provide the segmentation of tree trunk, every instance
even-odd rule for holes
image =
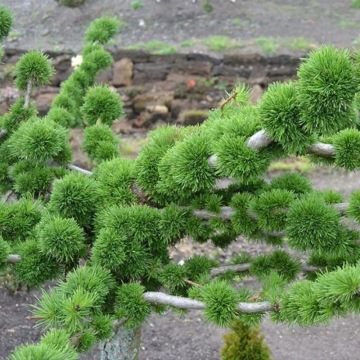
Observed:
[[[141,331],[141,327],[133,329],[127,329],[123,326],[119,326],[115,330],[112,338],[105,342],[100,345],[101,356],[99,360],[138,360],[140,345]]]

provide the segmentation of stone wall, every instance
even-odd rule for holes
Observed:
[[[236,83],[244,82],[252,86],[252,95],[255,102],[261,94],[263,88],[273,81],[282,81],[295,77],[297,68],[299,64],[299,58],[286,55],[279,55],[271,57],[266,57],[256,54],[232,54],[220,56],[215,58],[204,54],[194,54],[154,55],[138,51],[112,50],[114,61],[112,68],[102,72],[96,80],[100,83],[108,83],[118,90],[124,100],[128,121],[121,123],[119,131],[125,132],[140,128],[148,128],[159,122],[193,124],[203,120],[208,110],[216,107]],[[75,54],[54,52],[48,54],[53,60],[56,72],[50,86],[38,90],[34,95],[40,114],[45,114],[58,91],[60,83],[68,77],[72,70],[71,59]],[[7,49],[4,59],[4,63],[0,67],[0,114],[5,112],[18,95],[17,91],[12,87],[12,75],[16,62],[23,52],[18,50]]]

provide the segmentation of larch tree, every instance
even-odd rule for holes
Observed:
[[[135,160],[123,159],[119,153],[118,138],[111,130],[112,123],[123,115],[122,100],[108,86],[94,84],[97,72],[111,65],[112,57],[104,47],[119,28],[116,18],[106,17],[94,21],[86,31],[81,64],[63,84],[47,116],[40,118],[31,97],[33,88],[49,83],[54,71],[50,59],[41,52],[31,51],[22,56],[16,67],[16,85],[23,94],[0,120],[0,177],[3,200],[0,206],[0,265],[20,283],[32,287],[42,286],[46,281],[58,279],[58,285],[43,293],[33,310],[33,318],[45,331],[39,343],[20,346],[9,356],[11,360],[73,360],[99,342],[102,360],[138,359],[141,326],[152,312],[162,312],[168,308],[201,310],[207,320],[224,328],[238,320],[244,323],[259,323],[266,314],[275,321],[306,326],[324,323],[333,318],[360,311],[360,238],[356,223],[360,221],[360,192],[354,192],[347,204],[336,191],[320,191],[313,189],[308,179],[296,173],[287,173],[268,181],[264,177],[271,161],[289,155],[308,156],[312,160],[352,171],[360,167],[359,97],[360,73],[360,55],[326,45],[313,52],[300,64],[297,81],[271,84],[258,105],[252,105],[246,86],[237,86],[231,95],[202,125],[185,127],[166,126],[151,132],[145,145]],[[267,242],[276,248],[272,253],[252,257],[240,253],[229,266],[203,256],[192,256],[179,265],[170,258],[169,249],[187,236],[201,243],[210,239],[216,246],[226,247],[241,235],[250,240]],[[68,139],[69,128],[84,126],[83,148],[93,163],[92,172],[72,165],[72,153]],[[239,273],[256,277],[262,285],[261,291],[235,287]],[[10,30],[11,16],[6,8],[0,7],[0,35],[3,40]]]

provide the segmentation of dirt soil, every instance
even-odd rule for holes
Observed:
[[[183,316],[169,312],[162,316],[152,315],[144,326],[142,340],[140,360],[214,360],[219,359],[219,352],[222,346],[222,337],[226,330],[217,328],[203,320],[201,313],[196,311],[192,311]],[[274,324],[267,318],[263,323],[263,332],[272,351],[275,360],[359,360],[360,317],[349,316],[345,318],[335,319],[327,326],[320,326],[308,328],[301,328],[297,326],[289,327],[282,324]],[[4,288],[0,288],[0,359],[5,360],[13,348],[17,345],[38,340],[40,333],[40,329],[36,328],[31,320],[26,320],[30,310],[29,304],[34,303],[40,291],[33,291],[28,294],[20,294],[10,295]],[[253,254],[258,254],[270,250],[268,246],[239,239],[225,250],[218,249],[209,244],[195,244],[186,239],[173,250],[173,257],[177,260],[196,254],[206,253],[211,256],[218,257],[224,261],[240,251],[247,251]],[[332,188],[343,193],[346,199],[352,191],[360,188],[360,172],[346,173],[328,169],[318,169],[308,174],[314,186],[320,189]],[[82,355],[82,360],[94,360],[99,358],[97,350],[95,349],[89,353]]]
[[[205,38],[212,35],[228,35],[247,44],[260,36],[285,38],[290,37],[303,37],[314,43],[333,43],[339,46],[350,47],[359,35],[360,23],[360,10],[351,8],[351,0],[209,0],[215,9],[210,13],[206,13],[203,8],[204,0],[141,0],[143,7],[138,10],[132,10],[132,0],[86,0],[85,4],[77,8],[68,8],[60,5],[54,0],[2,0],[1,4],[7,5],[15,14],[14,28],[6,45],[11,48],[55,50],[69,49],[75,51],[81,48],[83,32],[90,21],[102,15],[117,15],[126,23],[124,29],[114,42],[115,46],[120,47],[155,39],[173,43],[177,43],[194,38]]]

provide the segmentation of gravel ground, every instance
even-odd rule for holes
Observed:
[[[150,40],[161,40],[171,43],[177,43],[194,38],[205,38],[212,35],[227,35],[251,47],[253,40],[261,36],[285,38],[290,37],[303,37],[314,43],[333,43],[339,46],[349,47],[358,36],[360,27],[360,10],[351,8],[351,0],[238,0],[234,2],[229,0],[210,0],[214,8],[211,13],[207,13],[202,9],[203,0],[162,0],[159,4],[154,0],[141,0],[144,8],[134,11],[131,6],[132,0],[87,0],[85,4],[78,8],[68,8],[61,6],[55,0],[2,0],[1,3],[7,5],[15,14],[15,24],[7,46],[26,49],[35,48],[50,50],[60,50],[64,49],[77,50],[81,48],[83,31],[91,20],[102,15],[117,15],[127,24],[115,42],[116,46],[121,47]]]

